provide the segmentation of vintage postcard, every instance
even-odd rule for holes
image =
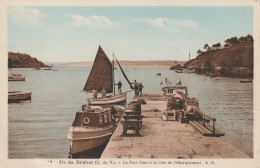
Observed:
[[[259,167],[259,107],[258,103],[259,64],[259,1],[187,1],[183,2],[171,1],[93,1],[55,1],[1,1],[0,19],[1,91],[1,125],[1,167],[72,167]]]

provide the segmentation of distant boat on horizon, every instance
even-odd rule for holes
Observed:
[[[252,79],[240,79],[240,83],[252,83]]]

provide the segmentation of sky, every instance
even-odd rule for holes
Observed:
[[[117,6],[113,7],[105,6],[47,6],[8,6],[8,51],[23,53],[28,54],[44,62],[71,62],[94,61],[99,45],[103,48],[108,57],[112,58],[113,52],[118,60],[169,60],[188,61],[190,51],[191,59],[196,57],[198,49],[204,50],[203,47],[206,44],[212,45],[220,42],[223,46],[225,39],[235,36],[240,37],[250,34],[253,35],[253,7],[226,7],[216,6],[212,7],[184,6],[171,6],[165,7],[153,6]]]

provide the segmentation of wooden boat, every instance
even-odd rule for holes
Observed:
[[[185,95],[188,95],[188,90],[186,86],[182,86],[181,83],[181,79],[178,83],[177,82],[175,86],[172,86],[172,83],[167,80],[167,87],[163,87],[162,90],[162,95],[167,96],[172,96],[180,92],[181,93]]]
[[[115,108],[111,108],[103,110],[97,109],[99,108],[92,109],[87,105],[83,105],[81,111],[76,113],[76,116],[71,128],[70,129],[68,134],[68,138],[71,142],[71,149],[70,153],[72,156],[77,154],[83,152],[90,150],[105,144],[111,136],[118,122],[115,121],[113,114],[117,113],[116,112]],[[99,45],[99,48],[91,70],[83,90],[91,93],[94,87],[98,92],[104,87],[107,93],[115,93],[114,80],[114,60],[112,64],[108,58],[101,47]],[[96,98],[88,99],[88,105],[106,105],[117,104],[126,101],[126,93],[122,93],[116,95],[108,96],[105,98]],[[132,86],[121,67],[118,61],[116,60],[125,78],[132,88]]]
[[[183,73],[183,71],[184,70],[178,69],[173,70],[177,73]]]
[[[41,70],[41,67],[37,67],[32,70]]]
[[[160,76],[161,76],[161,73],[158,73],[155,75]]]
[[[122,94],[115,95],[111,97],[102,98],[94,99],[88,99],[88,104],[95,105],[103,105],[112,104],[116,104],[121,103],[126,101],[126,93],[122,93]]]
[[[15,76],[8,76],[8,81],[25,81],[25,77]]]
[[[21,74],[13,74],[12,72],[12,76],[16,77],[21,76],[23,75]]]
[[[166,86],[168,87],[163,87],[162,90],[162,94],[165,96],[170,96],[176,94],[177,91],[182,93],[186,95],[188,95],[188,90],[186,86]]]
[[[52,70],[52,68],[44,68],[41,70]]]
[[[53,68],[53,63],[52,65],[47,67],[48,68],[44,68],[41,70],[52,70]]]
[[[240,83],[252,83],[252,79],[240,79]]]
[[[93,91],[94,87],[99,93],[104,86],[106,93],[113,93],[113,95],[105,98],[96,98],[88,99],[88,104],[91,105],[100,105],[115,104],[123,102],[127,101],[126,100],[126,93],[119,94],[115,95],[114,68],[114,58],[111,64],[111,62],[101,47],[100,45],[90,73],[83,89],[84,91],[89,92]],[[122,68],[117,60],[115,59],[123,75],[127,81],[130,86],[131,89],[133,89],[131,83],[128,79]]]
[[[22,93],[19,91],[14,91],[12,92],[8,92],[8,103],[16,103],[18,102],[31,100],[31,93]]]
[[[72,156],[95,148],[104,144],[108,141],[112,134],[114,130],[117,123],[114,118],[111,109],[106,109],[102,110],[98,109],[89,109],[79,112],[76,113],[76,116],[71,128],[70,127],[68,135],[67,137],[70,141],[70,155]]]
[[[217,75],[212,73],[209,74],[210,78],[218,77],[217,76]]]

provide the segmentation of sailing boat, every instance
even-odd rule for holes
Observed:
[[[71,156],[79,154],[83,152],[88,151],[95,148],[100,146],[106,144],[111,136],[116,127],[118,123],[114,117],[115,112],[113,107],[104,109],[95,108],[91,108],[90,106],[83,105],[81,111],[77,112],[73,123],[70,129],[67,137],[70,141],[70,152]],[[84,90],[88,92],[94,88],[99,91],[104,87],[108,93],[114,93],[114,73],[113,69],[114,61],[112,63],[108,58],[102,48],[99,45],[99,48],[89,76],[85,85]],[[114,95],[105,98],[89,99],[89,105],[106,105],[118,103],[126,101],[126,93],[121,93],[123,94]],[[120,65],[118,61],[116,60],[124,76],[130,85],[131,87],[131,84],[125,74]]]
[[[121,103],[126,101],[126,92],[124,93],[119,94],[115,95],[114,77],[114,58],[111,64],[111,62],[101,47],[100,45],[90,73],[83,90],[89,92],[90,92],[95,88],[99,93],[103,87],[105,88],[107,93],[114,93],[112,96],[108,96],[105,98],[96,98],[88,99],[88,104],[91,105],[104,105]],[[131,89],[133,89],[131,83],[128,79],[122,68],[117,60],[116,61],[123,75],[129,84]]]

